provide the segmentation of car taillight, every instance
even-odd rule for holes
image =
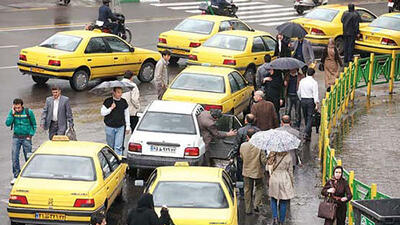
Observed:
[[[22,204],[27,205],[28,203],[27,198],[25,196],[17,195],[11,195],[9,199],[9,203],[18,204]]]
[[[325,33],[321,30],[316,28],[312,28],[311,33],[313,35],[325,35]]]
[[[392,40],[387,38],[383,38],[381,42],[381,44],[385,45],[396,46],[397,46],[396,42]]]
[[[200,46],[201,44],[202,43],[192,42],[191,42],[189,46],[190,47],[191,47],[195,48]]]
[[[26,55],[22,54],[19,55],[19,60],[26,61],[27,61]]]
[[[191,60],[197,61],[198,59],[196,55],[190,55],[187,57]]]
[[[55,66],[60,66],[61,64],[60,60],[49,60],[48,65]]]
[[[167,44],[167,40],[164,38],[159,38],[158,41],[160,43]]]
[[[142,145],[137,143],[129,143],[128,150],[132,152],[136,152],[141,153],[142,151]]]
[[[93,207],[95,206],[95,202],[94,199],[76,199],[75,204],[74,202],[74,207]]]
[[[236,60],[230,59],[225,59],[223,62],[224,65],[236,65]]]
[[[222,106],[220,105],[205,105],[204,108],[207,112],[208,111],[212,109],[218,109],[222,111]]]
[[[393,0],[388,0],[388,2],[393,2]]]
[[[187,147],[186,149],[185,147],[184,155],[187,156],[199,156],[199,148],[195,147]]]

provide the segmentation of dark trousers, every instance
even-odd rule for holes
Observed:
[[[65,131],[63,131],[59,130],[58,123],[57,121],[51,121],[49,129],[49,140],[53,140],[52,139],[54,135],[65,135]]]
[[[344,42],[344,61],[345,63],[349,63],[353,58],[353,54],[355,43],[355,39],[356,37],[352,35],[345,35],[343,36]]]
[[[242,173],[243,169],[243,161],[238,155],[237,160],[237,168],[236,177],[237,181],[243,181],[243,177]],[[245,189],[241,188],[239,190],[240,195],[244,196],[244,190]]]
[[[301,112],[300,101],[297,95],[297,94],[293,95],[288,95],[287,100],[286,110],[285,114],[290,116],[291,120],[296,122],[293,123],[295,127],[300,127],[301,119]],[[295,112],[294,117],[292,117],[292,111],[293,107]]]
[[[303,111],[303,114],[305,122],[305,133],[308,138],[312,137],[311,136],[312,128],[312,116],[314,112],[315,108],[314,98],[302,98],[301,101],[301,107]]]
[[[336,225],[345,225],[346,216],[347,206],[344,204],[339,204],[336,211]],[[332,225],[334,224],[334,220],[332,220],[326,219],[324,225]]]
[[[280,120],[280,112],[279,114],[280,108],[280,100],[279,98],[275,98],[269,97],[267,95],[266,99],[267,101],[271,101],[274,105],[278,120],[279,122]]]

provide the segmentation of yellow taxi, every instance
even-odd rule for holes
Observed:
[[[247,78],[250,77],[254,77],[257,67],[264,63],[264,57],[267,53],[272,56],[274,53],[276,42],[272,35],[266,32],[260,31],[249,31],[231,30],[218,33],[209,39],[201,46],[191,50],[189,57],[188,64],[195,65],[206,65],[226,67],[237,70]]]
[[[160,52],[167,49],[172,52],[170,63],[176,63],[181,58],[188,58],[191,49],[198,47],[213,35],[219,32],[227,30],[246,30],[248,31],[253,30],[245,23],[236,18],[212,15],[199,15],[193,16],[187,18],[180,23],[172,30],[164,32],[159,35],[157,47]]]
[[[132,71],[143,82],[149,82],[153,79],[154,75],[155,64],[162,56],[157,52],[139,48],[135,48],[118,36],[101,32],[97,30],[92,31],[80,30],[74,31],[66,31],[57,33],[46,40],[37,46],[26,48],[21,50],[19,56],[18,67],[21,73],[32,75],[33,81],[39,84],[43,84],[47,82],[49,78],[56,78],[69,80],[72,88],[78,91],[81,91],[87,88],[89,80],[100,78],[109,78],[123,75],[128,70]]]
[[[360,39],[356,41],[355,49],[365,52],[372,52],[384,54],[391,54],[393,50],[397,53],[396,54],[400,52],[400,13],[388,13],[380,16],[370,24],[366,27],[359,30],[361,35]]]
[[[331,5],[326,5],[318,7],[314,9],[301,18],[295,19],[290,22],[293,22],[302,25],[308,33],[305,38],[315,45],[327,45],[330,38],[333,38],[338,49],[339,53],[343,53],[344,49],[343,30],[343,26],[341,20],[343,13],[348,10],[348,5],[333,4]],[[360,28],[366,26],[376,18],[376,15],[364,8],[359,7],[355,7],[355,9],[361,17]]]
[[[172,220],[177,225],[206,225],[215,224],[238,225],[238,213],[235,186],[230,177],[223,169],[211,167],[192,167],[188,166],[187,162],[177,162],[175,166],[165,167],[159,167],[149,176],[144,192],[153,195],[155,210],[158,214],[162,206],[167,206]]]
[[[247,82],[239,72],[230,68],[198,66],[189,66],[182,71],[171,83],[163,96],[163,100],[181,101],[202,104],[205,110],[215,109],[219,109],[224,113],[238,114],[248,109],[254,88],[253,86],[249,86]]]
[[[99,211],[106,211],[116,199],[122,197],[122,187],[124,178],[126,173],[127,165],[121,157],[115,154],[113,150],[105,144],[91,142],[75,141],[69,141],[66,136],[56,136],[52,141],[48,141],[41,145],[33,154],[25,165],[12,188],[7,209],[9,218],[13,224],[25,223],[44,224],[57,223],[88,224],[93,213]]]

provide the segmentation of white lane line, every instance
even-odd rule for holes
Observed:
[[[240,16],[242,15],[251,14],[255,14],[263,13],[261,14],[268,13],[278,12],[291,11],[295,11],[295,9],[291,8],[278,8],[274,9],[262,10],[256,11],[240,12],[238,12],[235,14],[242,18],[244,18]],[[258,18],[256,17],[246,17],[249,18]],[[253,15],[255,16],[257,15]]]
[[[150,5],[159,7],[161,6],[165,7],[172,6],[179,6],[194,5],[198,5],[202,2],[197,1],[195,2],[180,2],[168,3],[164,3],[150,4]],[[241,2],[247,2],[250,0],[235,0],[234,3]]]
[[[250,19],[263,18],[267,18],[276,17],[292,15],[293,16],[298,14],[294,12],[284,12],[282,13],[275,13],[260,15],[244,16],[240,17],[240,19],[245,20],[245,21]]]
[[[240,7],[238,10],[238,12],[250,10],[257,9],[267,9],[274,8],[283,7],[283,5],[271,5],[273,4],[269,5],[265,4],[264,5],[256,6]]]
[[[199,10],[187,10],[184,12],[193,13],[200,13],[203,11]]]
[[[16,66],[2,66],[4,67],[0,67],[0,71],[2,69],[13,69],[18,67]]]
[[[185,10],[198,9],[199,6],[197,5],[193,6],[184,6],[172,7],[168,7],[169,9],[176,10]],[[264,4],[266,3],[258,2],[248,2],[244,3],[239,3],[235,4],[239,7],[241,6],[252,5],[257,5]]]
[[[267,23],[262,23],[258,25],[266,26],[270,27],[271,26],[277,26],[282,24],[286,22],[287,21],[283,21],[279,22]]]
[[[0,49],[5,48],[16,48],[20,46],[16,45],[6,45],[4,46],[0,46]]]
[[[284,17],[272,18],[268,19],[264,19],[260,22],[266,23],[270,22],[283,21],[283,20],[286,21],[302,17],[300,16],[294,16],[290,17]],[[249,21],[245,21],[248,22],[258,22],[261,20],[247,20]]]

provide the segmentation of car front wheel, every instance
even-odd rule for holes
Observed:
[[[87,71],[85,70],[77,70],[73,75],[73,76],[70,80],[70,84],[73,90],[74,89],[76,91],[81,91],[85,90],[88,86],[89,79],[89,75]]]
[[[140,69],[139,76],[138,74],[138,79],[142,82],[146,82],[144,83],[150,82],[152,81],[154,77],[155,67],[155,63],[151,61],[146,61],[148,62],[143,63]]]
[[[33,81],[38,84],[41,85],[45,84],[45,83],[50,79],[45,77],[35,76],[33,74],[32,79]]]

